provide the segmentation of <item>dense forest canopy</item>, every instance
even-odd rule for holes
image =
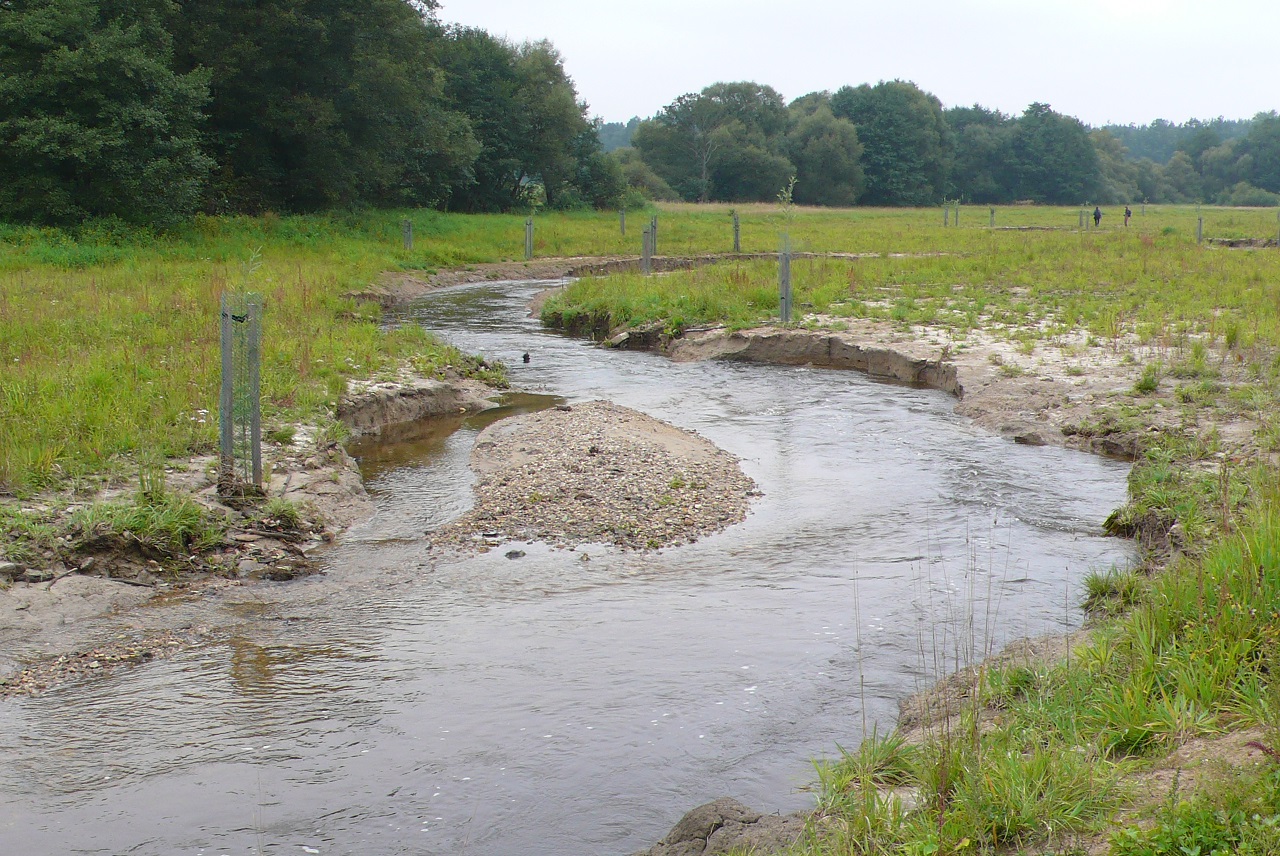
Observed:
[[[0,219],[64,224],[101,216],[161,226],[197,212],[304,212],[336,208],[428,206],[471,211],[505,210],[533,205],[618,204],[624,188],[618,163],[606,157],[559,54],[547,43],[515,45],[481,31],[447,27],[436,19],[436,0],[258,0],[0,0]]]
[[[683,200],[772,200],[777,192],[753,187],[726,165],[748,162],[764,186],[787,173],[796,177],[795,200],[806,204],[916,206],[957,199],[973,203],[1034,202],[1056,204],[1158,202],[1206,202],[1240,205],[1280,205],[1280,117],[1272,111],[1246,121],[1189,122],[1179,127],[1159,120],[1148,126],[1115,126],[1094,130],[1042,103],[1033,103],[1018,117],[980,106],[944,108],[936,97],[910,82],[896,80],[807,94],[788,103],[784,122],[776,120],[776,98],[742,101],[732,115],[720,106],[726,91],[777,93],[756,83],[718,83],[699,92],[682,95],[652,118],[626,126],[635,155],[622,148],[628,183],[636,187],[663,184]],[[753,121],[750,110],[770,111],[769,122]],[[609,139],[619,139],[624,126],[615,126]]]
[[[441,23],[436,0],[97,0],[0,0],[0,220],[68,225],[100,217],[162,227],[195,214],[427,206],[471,212],[614,206],[658,199],[701,201],[770,201],[794,178],[794,201],[814,205],[931,205],[951,198],[983,204],[1027,200],[1046,203],[1191,202],[1267,205],[1280,203],[1280,115],[1093,129],[1038,102],[1015,117],[979,106],[949,108],[912,82],[893,80],[810,93],[789,102],[772,87],[749,81],[721,82],[678,97],[651,119],[605,124],[591,119],[556,49],[548,42],[513,44],[486,31]]]

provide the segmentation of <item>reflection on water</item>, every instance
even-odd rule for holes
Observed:
[[[523,308],[538,286],[496,284],[443,291],[396,322],[428,325],[465,349],[509,363],[513,385],[539,394],[506,402],[519,410],[604,397],[696,432],[737,455],[763,492],[744,523],[692,545],[639,555],[591,545],[573,551],[522,542],[469,557],[444,557],[425,549],[425,533],[471,506],[468,459],[476,430],[502,412],[428,423],[353,447],[377,501],[377,514],[327,555],[325,574],[293,583],[226,590],[204,596],[236,628],[229,643],[0,707],[0,853],[222,853],[623,854],[656,842],[688,807],[727,794],[768,812],[810,805],[811,759],[856,746],[865,725],[889,728],[902,696],[1014,637],[1076,627],[1081,577],[1090,570],[1130,560],[1129,544],[1097,536],[1102,518],[1124,499],[1126,466],[1060,449],[1016,446],[972,429],[941,392],[878,384],[852,373],[731,363],[675,364],[648,354],[611,351],[541,332]]]
[[[467,440],[486,427],[502,419],[552,408],[566,402],[562,396],[509,392],[497,396],[497,406],[477,413],[434,417],[387,427],[379,434],[356,438],[347,445],[347,450],[357,461],[366,483],[376,483],[383,475],[400,468],[429,466],[444,455],[447,444],[459,430],[466,430],[463,440]]]

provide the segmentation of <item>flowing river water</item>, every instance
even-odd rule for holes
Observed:
[[[738,456],[762,492],[745,522],[692,545],[639,554],[592,546],[568,550],[521,542],[466,559],[442,560],[425,547],[425,533],[469,508],[472,479],[466,463],[477,430],[501,413],[429,423],[380,444],[356,446],[378,513],[326,554],[321,576],[218,593],[203,603],[163,606],[235,628],[230,641],[33,698],[0,702],[0,854],[623,854],[648,847],[691,806],[725,795],[770,813],[812,806],[813,760],[856,746],[867,730],[892,728],[899,700],[962,663],[1020,637],[1076,628],[1084,574],[1133,560],[1129,543],[1099,536],[1101,520],[1125,498],[1126,465],[1076,452],[1016,445],[971,427],[942,392],[874,382],[858,373],[725,362],[676,364],[651,354],[608,350],[542,331],[523,308],[542,284],[498,283],[444,290],[406,311],[396,323],[421,323],[464,349],[505,361],[519,390],[504,412],[603,398],[695,431]]]

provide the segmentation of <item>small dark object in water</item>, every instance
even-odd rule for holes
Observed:
[[[506,558],[511,559],[515,559],[523,557],[527,554],[523,551],[519,550],[510,550],[505,554]]]
[[[523,363],[529,363],[531,358],[529,353],[525,352],[522,356]]]

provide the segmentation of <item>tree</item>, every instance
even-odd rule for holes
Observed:
[[[853,122],[863,149],[862,160],[866,183],[863,202],[874,205],[926,205],[941,201],[949,172],[950,134],[938,98],[921,90],[913,83],[896,80],[871,86],[843,87],[831,97],[833,114]]]
[[[1221,145],[1203,151],[1197,161],[1193,161],[1182,152],[1187,162],[1198,175],[1193,179],[1182,180],[1180,184],[1194,183],[1194,192],[1189,194],[1188,199],[1212,199],[1241,181],[1250,180],[1253,163],[1251,157],[1242,154],[1242,141],[1229,141]],[[1180,160],[1177,169],[1181,171],[1183,167]],[[1172,158],[1168,167],[1173,167]]]
[[[1012,154],[1011,145],[1014,122],[1002,113],[984,108],[976,104],[972,107],[958,107],[945,110],[945,118],[951,130],[954,150],[949,193],[969,201],[981,203],[1006,202],[1015,199],[1016,177],[1012,168]]]
[[[0,208],[9,219],[70,225],[90,217],[117,217],[124,221],[165,226],[195,209],[211,162],[200,148],[201,107],[208,95],[208,73],[197,69],[179,75],[171,69],[172,42],[164,23],[175,7],[167,0],[6,0],[0,14]]]
[[[1135,178],[1139,193],[1138,199],[1155,203],[1161,203],[1171,201],[1171,190],[1165,177],[1163,167],[1149,158],[1142,158],[1135,163],[1136,174]]]
[[[860,158],[863,150],[854,125],[846,120],[836,118],[828,106],[819,103],[812,111],[798,119],[787,140],[791,161],[795,164],[796,184],[793,191],[793,199],[800,204],[836,206],[851,206],[856,203],[865,186]]]
[[[1089,135],[1098,158],[1100,172],[1097,197],[1095,201],[1112,203],[1131,202],[1141,197],[1137,181],[1137,167],[1127,156],[1127,150],[1118,139],[1106,130],[1096,130]]]
[[[1280,192],[1280,115],[1273,111],[1268,113],[1260,113],[1255,116],[1248,134],[1241,146],[1243,153],[1253,158],[1252,168],[1245,179],[1255,186],[1271,193]]]
[[[402,0],[374,0],[353,4],[338,0],[183,0],[174,24],[179,69],[207,68],[212,72],[209,147],[218,164],[209,207],[215,210],[311,210],[362,205],[429,204],[443,200],[465,176],[478,150],[465,118],[446,109],[442,99],[440,73],[432,60],[433,30],[428,16],[435,3],[410,5]]]
[[[773,151],[770,142],[758,128],[747,127],[740,119],[733,118],[714,131],[714,152],[709,165],[714,198],[719,201],[761,201],[776,196],[777,189],[786,183],[795,172],[795,168],[785,156]]]
[[[638,150],[632,147],[614,150],[610,155],[619,166],[627,187],[637,190],[646,198],[661,201],[678,201],[681,196],[642,159]]]
[[[1188,202],[1203,199],[1201,179],[1190,158],[1185,152],[1176,152],[1164,168],[1164,178],[1169,191],[1169,202]]]
[[[1087,200],[1097,200],[1100,189],[1101,171],[1099,159],[1086,128],[1079,120],[1055,112],[1047,104],[1032,103],[1018,121],[1012,135],[1012,157],[1018,177],[1018,197],[1053,204],[1078,204]]]
[[[781,97],[774,89],[751,82],[716,83],[695,94],[683,94],[651,120],[641,123],[632,140],[646,162],[686,200],[735,199],[772,199],[777,186],[766,193],[763,186],[786,161],[782,151],[788,123],[787,109]],[[745,171],[764,168],[769,174],[754,178]],[[717,187],[717,174],[720,182],[728,182],[724,187]]]
[[[598,133],[603,151],[607,153],[631,146],[631,139],[640,122],[639,117],[632,117],[627,123],[613,122],[600,124]]]
[[[586,105],[579,102],[571,79],[565,73],[561,56],[549,42],[536,42],[515,46],[478,28],[451,28],[438,51],[445,74],[445,88],[450,107],[469,116],[482,150],[472,169],[473,183],[453,194],[449,207],[469,211],[501,211],[532,203],[540,191],[549,205],[572,205],[589,197],[602,200],[610,195],[598,181],[588,188],[580,185],[611,175],[600,148],[598,129],[586,118]],[[620,193],[621,181],[612,186]]]

